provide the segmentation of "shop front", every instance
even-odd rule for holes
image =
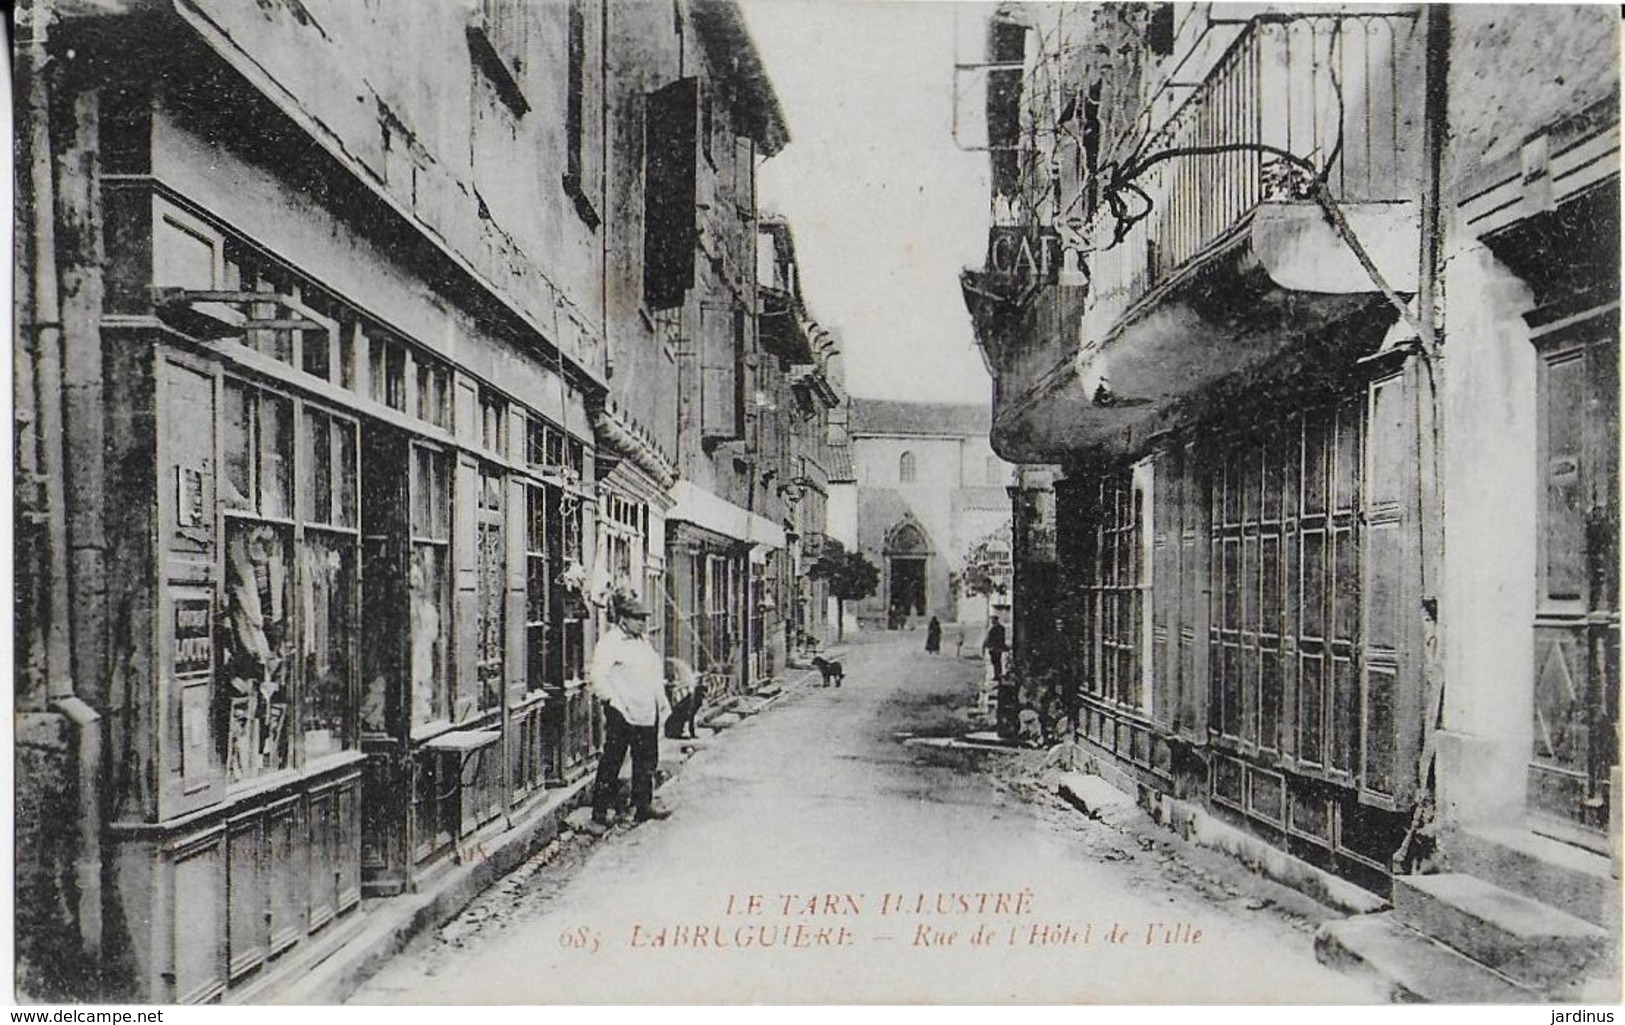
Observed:
[[[1392,366],[1352,389],[1347,386],[1286,406],[1255,395],[1256,415],[1191,425],[1140,456],[1109,469],[1074,467],[1056,487],[1061,523],[1061,573],[1085,583],[1063,614],[1079,627],[1074,657],[1082,686],[1075,699],[1079,733],[1130,778],[1171,794],[1191,797],[1299,856],[1379,888],[1405,835],[1416,785],[1422,714],[1422,626],[1408,611],[1422,606],[1414,466],[1416,426],[1415,368]]]
[[[761,594],[769,556],[785,547],[783,529],[686,481],[678,481],[671,490],[676,502],[667,515],[667,653],[685,661],[703,678],[710,700],[749,693],[763,682]]]
[[[119,141],[101,186],[108,234],[108,283],[100,332],[107,415],[106,531],[119,556],[109,587],[107,918],[104,949],[123,952],[109,970],[109,990],[167,1002],[204,1002],[252,985],[354,919],[364,894],[396,894],[457,859],[475,834],[556,782],[585,771],[598,743],[590,706],[569,719],[592,629],[580,588],[593,547],[592,438],[579,375],[529,361],[321,208],[287,192],[268,170],[198,136],[188,121],[149,99],[103,120]]]

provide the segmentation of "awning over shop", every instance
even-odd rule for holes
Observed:
[[[676,504],[666,513],[667,520],[687,522],[762,550],[785,547],[786,538],[782,527],[765,518],[711,493],[686,480],[679,480],[670,490]]]

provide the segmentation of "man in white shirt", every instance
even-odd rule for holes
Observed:
[[[611,598],[609,611],[612,622],[595,647],[590,672],[594,692],[604,704],[605,741],[594,784],[592,822],[596,833],[607,827],[621,766],[629,749],[632,757],[631,797],[636,820],[665,819],[671,814],[653,803],[653,786],[658,757],[658,726],[671,710],[666,694],[662,659],[645,638],[648,610],[634,595],[617,591]]]

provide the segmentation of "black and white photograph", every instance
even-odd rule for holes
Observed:
[[[934,2],[915,0],[20,0],[12,22],[12,152],[12,1002],[37,1008],[278,1005],[381,1020],[423,1005],[1516,1006],[1532,1025],[1609,1022],[1621,1002],[1620,551],[1620,6],[1601,4]]]

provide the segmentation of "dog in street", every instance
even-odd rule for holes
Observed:
[[[672,710],[666,721],[664,731],[666,737],[670,739],[697,739],[696,717],[704,704],[708,689],[703,680],[685,661],[675,658],[667,658],[667,694]]]
[[[818,669],[821,675],[821,686],[831,686],[840,687],[844,679],[844,673],[842,665],[839,661],[831,661],[818,656],[811,660],[813,665]]]

